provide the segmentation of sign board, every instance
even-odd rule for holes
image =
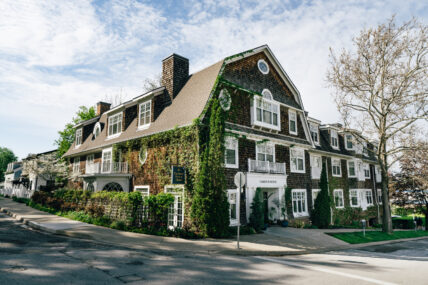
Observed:
[[[180,166],[172,166],[172,174],[171,176],[172,184],[185,184],[185,180],[186,176],[185,172],[185,168]]]
[[[236,187],[240,188],[244,186],[245,184],[245,174],[243,172],[240,172],[236,173],[236,174],[234,178],[234,182],[236,186]]]

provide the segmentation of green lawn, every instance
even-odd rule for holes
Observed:
[[[351,244],[356,244],[374,242],[378,241],[393,240],[407,238],[412,238],[419,237],[428,236],[428,231],[419,231],[415,232],[415,231],[410,230],[408,231],[396,231],[391,235],[378,231],[370,231],[366,232],[365,237],[363,236],[363,232],[336,233],[327,233],[336,238],[344,241]]]

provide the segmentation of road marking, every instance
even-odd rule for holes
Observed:
[[[392,283],[383,281],[358,275],[351,274],[343,272],[328,269],[316,266],[303,265],[296,263],[287,261],[264,257],[256,257],[256,258],[276,263],[278,263],[290,266],[304,268],[310,269],[326,273],[338,275],[342,276],[361,280],[377,284],[386,285],[396,285],[396,283]]]

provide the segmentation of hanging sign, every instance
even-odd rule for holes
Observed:
[[[185,184],[185,168],[180,166],[172,166],[172,176],[171,178],[172,182],[170,183],[175,184]]]

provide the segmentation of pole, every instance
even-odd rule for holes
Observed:
[[[237,190],[236,202],[237,204],[237,210],[238,214],[237,219],[238,226],[237,227],[237,249],[240,249],[239,243],[240,239],[240,200],[241,188],[242,186],[240,185]]]

